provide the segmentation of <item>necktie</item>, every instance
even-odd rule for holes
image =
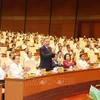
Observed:
[[[50,53],[50,49],[48,48],[47,49]]]

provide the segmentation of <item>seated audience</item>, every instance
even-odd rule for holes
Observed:
[[[58,37],[56,36],[46,36],[43,34],[38,34],[38,32],[33,33],[27,32],[25,33],[21,31],[22,32],[5,31],[1,31],[0,34],[0,42],[1,48],[4,44],[7,48],[7,50],[11,51],[11,55],[7,61],[5,61],[7,65],[9,65],[13,63],[13,56],[16,55],[20,55],[21,61],[20,63],[23,64],[23,60],[27,60],[34,59],[36,66],[39,66],[40,61],[39,57],[40,55],[37,57],[36,55],[33,59],[32,57],[32,53],[36,53],[38,54],[40,53],[36,50],[40,47],[44,45],[43,39],[47,37],[50,39],[50,45],[54,50],[49,49],[45,46],[47,49],[53,51],[53,54],[57,54],[57,60],[59,64],[63,64],[63,55],[66,55],[64,54],[69,53],[71,55],[71,59],[73,58],[74,59],[75,57],[75,62],[83,61],[80,57],[79,55],[84,54],[85,51],[85,55],[89,55],[90,51],[92,52],[92,50],[95,56],[95,53],[98,53],[100,52],[100,38],[86,38],[85,36],[78,39],[78,38],[73,39],[73,37],[69,38],[69,39],[65,36]],[[4,56],[6,55],[2,54],[3,49],[0,49],[0,60]],[[45,61],[44,60],[44,65],[45,65],[46,62],[51,68],[52,59],[50,59],[50,64],[49,64]],[[32,49],[30,49],[31,51],[32,52],[30,52],[28,48],[29,46],[34,48]],[[25,49],[24,53],[22,53],[24,49]],[[81,52],[81,50],[84,50],[84,52]],[[72,61],[71,60],[70,59],[68,63]],[[94,59],[94,60],[96,59],[97,60],[96,56]],[[47,66],[42,66],[44,67],[42,68],[46,67]],[[19,51],[22,50],[22,52]],[[100,54],[98,56],[99,58]],[[34,51],[31,50],[33,50],[34,49]],[[84,67],[83,69],[85,69]],[[14,55],[13,54],[14,52]],[[84,61],[85,63],[85,60]]]

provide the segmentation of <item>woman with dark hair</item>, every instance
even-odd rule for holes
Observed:
[[[69,68],[70,66],[74,67],[75,64],[76,66],[76,62],[74,61],[72,61],[71,56],[69,53],[67,53],[64,55],[64,59],[63,64],[64,68]]]

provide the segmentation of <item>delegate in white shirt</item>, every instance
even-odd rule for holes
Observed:
[[[16,78],[20,78],[23,73],[23,70],[21,64],[18,64],[18,65],[15,63],[14,63],[10,65],[10,70],[9,71],[10,77]]]
[[[79,69],[88,69],[89,68],[89,64],[84,60],[82,60],[80,59],[77,63],[78,70]]]

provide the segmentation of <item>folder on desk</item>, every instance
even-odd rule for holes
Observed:
[[[26,66],[30,67],[30,71],[27,73],[36,73],[36,66],[34,60],[24,60],[24,67],[28,67]]]

